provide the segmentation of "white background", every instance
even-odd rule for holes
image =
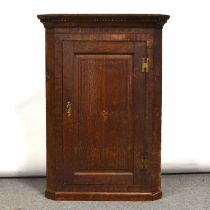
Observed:
[[[162,122],[162,172],[201,172],[210,171],[210,61],[210,14],[208,1],[201,1],[139,0],[125,0],[118,1],[108,0],[104,1],[92,0],[13,0],[8,0],[0,2],[0,100],[0,176],[10,176],[45,175],[45,88],[45,77],[44,30],[43,26],[36,17],[37,14],[46,13],[160,13],[172,15],[170,19],[164,27],[163,34],[163,99]]]

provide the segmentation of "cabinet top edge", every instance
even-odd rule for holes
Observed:
[[[170,16],[169,15],[157,14],[39,14],[41,15],[37,15],[38,19],[44,24],[45,28],[68,27],[132,27],[153,28],[162,28],[165,23],[166,23]]]

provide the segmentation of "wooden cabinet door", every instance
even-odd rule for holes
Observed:
[[[145,101],[145,77],[141,70],[141,62],[142,58],[146,57],[146,46],[145,42],[107,41],[63,41],[62,47],[63,89],[63,158],[64,184],[97,184],[141,185],[143,180],[140,162],[141,161],[144,142],[144,123]]]

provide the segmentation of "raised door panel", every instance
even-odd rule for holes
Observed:
[[[65,184],[106,184],[131,185],[136,184],[141,185],[143,180],[141,171],[139,166],[144,138],[143,126],[144,114],[144,78],[139,71],[141,58],[145,56],[145,43],[112,42],[88,41],[79,42],[75,41],[63,41],[63,134],[64,162],[63,167]],[[67,113],[66,106],[69,102],[71,105],[71,114]],[[138,94],[137,100],[133,98]]]

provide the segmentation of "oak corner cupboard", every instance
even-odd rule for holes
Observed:
[[[168,19],[169,15],[149,14],[94,14],[90,15],[82,14],[78,15],[68,14],[48,14],[37,16],[44,25],[46,37],[46,108],[47,138],[47,182],[46,197],[55,200],[153,200],[161,198],[161,138],[161,84],[162,72],[161,68],[162,50],[162,28]]]

